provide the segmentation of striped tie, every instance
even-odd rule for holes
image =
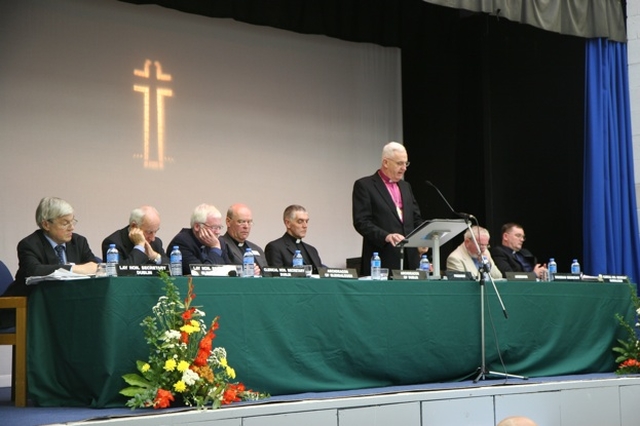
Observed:
[[[59,262],[59,264],[65,264],[65,260],[64,256],[65,246],[61,245],[57,245],[55,248],[55,250],[56,250]]]

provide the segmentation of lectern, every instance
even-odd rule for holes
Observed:
[[[406,242],[403,247],[432,247],[433,279],[440,279],[440,246],[444,244],[457,235],[467,229],[467,225],[464,219],[433,219],[424,222],[408,235],[406,237]]]

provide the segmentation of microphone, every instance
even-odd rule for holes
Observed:
[[[468,221],[472,218],[476,219],[474,215],[462,212],[458,212],[453,209],[453,208],[438,188],[438,187],[428,180],[424,182],[435,189],[441,198],[445,203],[451,211],[451,212],[460,217]]]

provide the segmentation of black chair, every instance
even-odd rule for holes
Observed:
[[[0,309],[15,309],[15,326],[8,328],[0,328],[0,345],[12,345],[12,399],[17,407],[25,407],[27,400],[26,347],[26,337],[27,333],[26,329],[27,319],[27,297],[23,296],[11,296],[7,297],[0,297]],[[13,281],[13,277],[4,263],[0,260],[0,295],[4,293],[8,287]]]

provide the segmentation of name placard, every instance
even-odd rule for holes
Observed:
[[[392,276],[394,280],[428,280],[427,276],[426,271],[410,270],[392,270]]]
[[[262,275],[266,277],[278,277],[301,278],[306,278],[305,270],[301,268],[285,267],[265,267],[262,271]]]
[[[165,264],[159,265],[143,264],[145,265],[117,265],[117,276],[157,276],[160,271],[164,271],[168,273],[169,269],[169,266]]]
[[[351,279],[357,279],[358,277],[357,273],[355,268],[347,268],[345,269],[335,268],[319,267],[318,270],[320,278],[328,278]]]
[[[606,282],[617,283],[629,283],[629,279],[628,276],[624,275],[607,275],[603,274],[602,276],[601,274],[602,281]]]
[[[582,277],[578,274],[567,274],[557,273],[553,275],[554,279],[554,281],[580,281]]]
[[[212,276],[233,277],[237,276],[237,269],[236,265],[225,265],[203,264],[189,264],[190,271],[192,276]]]

